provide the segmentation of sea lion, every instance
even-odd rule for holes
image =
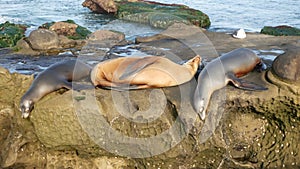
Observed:
[[[239,48],[228,53],[215,59],[208,63],[200,73],[198,80],[198,84],[195,91],[193,99],[193,106],[195,110],[200,116],[203,121],[205,117],[206,110],[208,106],[210,98],[213,92],[217,90],[222,88],[228,84],[228,82],[232,82],[235,86],[242,89],[251,90],[268,90],[264,87],[251,82],[247,82],[243,80],[238,78],[245,75],[254,69],[255,67],[260,66],[260,67],[264,65],[262,61],[252,50],[244,48]]]
[[[91,80],[94,85],[106,88],[116,89],[135,89],[154,88],[174,86],[182,84],[192,79],[197,71],[201,59],[198,55],[181,65],[177,64],[168,59],[164,57],[155,56],[139,57],[126,57],[108,60],[98,64],[92,69],[91,74]]]
[[[72,89],[72,81],[79,80],[89,76],[91,70],[90,66],[80,61],[76,60],[70,60],[66,61],[60,62],[51,66],[45,70],[38,74],[38,75],[34,80],[31,85],[29,89],[22,97],[20,103],[20,110],[22,113],[22,118],[27,118],[32,110],[35,103],[48,93],[52,92],[61,88]],[[76,64],[76,70],[74,68]]]

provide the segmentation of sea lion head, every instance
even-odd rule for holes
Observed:
[[[190,69],[191,67],[192,74],[195,74],[197,72],[199,65],[201,61],[201,57],[198,55],[195,56],[195,57],[189,60],[185,63],[183,64],[189,67]]]
[[[30,113],[32,110],[34,106],[34,104],[32,100],[23,100],[20,104],[20,110],[22,113],[22,118],[28,118]]]
[[[205,112],[206,114],[205,110],[204,99],[199,99],[201,100],[197,99],[199,100],[195,100],[193,104],[194,109],[196,110],[198,115],[200,116],[201,120],[204,120],[206,115]]]

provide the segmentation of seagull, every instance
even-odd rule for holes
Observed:
[[[232,36],[235,38],[239,39],[243,39],[246,38],[246,34],[244,30],[245,29],[240,28],[242,29],[239,29],[233,32]]]

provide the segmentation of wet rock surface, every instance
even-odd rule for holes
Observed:
[[[260,56],[269,55],[280,55],[272,68],[264,72],[251,72],[245,79],[265,86],[269,89],[262,92],[241,90],[229,85],[214,94],[210,102],[209,112],[205,121],[201,121],[191,106],[190,97],[194,90],[196,83],[194,79],[190,82],[177,87],[131,91],[114,91],[101,89],[74,91],[59,90],[46,96],[37,103],[29,119],[22,119],[19,110],[19,100],[29,87],[33,80],[33,76],[11,73],[4,68],[0,68],[0,127],[1,131],[0,142],[0,163],[2,168],[80,168],[193,168],[299,168],[300,164],[299,141],[300,114],[299,85],[298,81],[283,80],[283,76],[275,71],[282,70],[281,65],[287,65],[293,59],[298,57],[292,51],[299,48],[299,38],[291,37],[282,38],[257,34],[251,34],[241,41],[223,33],[210,32],[194,33],[192,28],[187,28],[176,26],[162,32],[163,36],[145,37],[137,43],[124,42],[122,34],[115,34],[110,32],[111,36],[106,36],[105,32],[98,32],[90,36],[87,45],[83,47],[79,54],[79,58],[87,62],[97,62],[112,57],[120,57],[124,52],[149,55],[165,55],[177,63],[199,53],[207,62],[219,55],[239,47],[247,47],[256,51]],[[17,62],[25,58],[21,55],[14,55],[8,51],[1,50],[1,58],[13,56]],[[51,62],[55,62],[65,57],[55,56]],[[296,69],[284,69],[289,74],[294,73]],[[39,57],[32,60],[38,60],[42,63],[45,58]],[[283,57],[289,58],[283,62],[279,59]],[[282,56],[278,50],[287,52]],[[141,158],[127,158],[137,156]],[[176,28],[182,30],[176,32]],[[32,69],[37,69],[32,65]]]

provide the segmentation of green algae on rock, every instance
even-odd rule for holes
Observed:
[[[186,6],[182,5],[170,4],[166,4],[154,2],[127,2],[123,1],[118,3],[118,9],[117,16],[118,18],[130,21],[142,23],[149,23],[151,26],[159,28],[166,28],[172,24],[176,22],[190,23],[199,27],[208,28],[210,25],[210,21],[208,16],[202,12],[198,10],[192,9]]]
[[[64,35],[70,39],[76,40],[83,39],[84,39],[92,32],[88,30],[88,29],[77,24],[72,20],[65,20],[67,21],[56,22],[52,22],[46,23],[40,26],[40,28],[43,28],[55,31],[58,35]]]
[[[26,30],[27,26],[26,25],[18,24],[11,23],[7,21],[7,22],[0,24],[0,48],[8,47],[12,47],[16,45],[17,41],[19,40],[25,36],[24,34]]]
[[[270,26],[265,26],[261,31],[262,34],[265,34],[277,36],[300,36],[300,29],[297,29],[299,28],[283,25],[281,26],[272,27]]]

